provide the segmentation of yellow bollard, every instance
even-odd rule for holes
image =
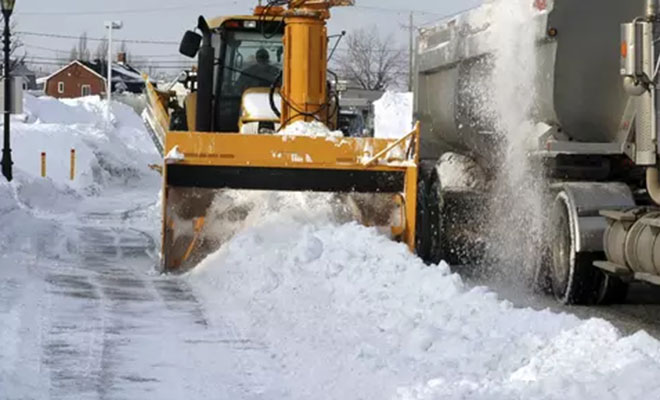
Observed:
[[[41,176],[45,178],[46,176],[46,154],[47,153],[43,152],[41,154]]]
[[[75,149],[71,149],[70,164],[70,179],[72,182],[75,178],[75,169],[76,157],[76,153]]]

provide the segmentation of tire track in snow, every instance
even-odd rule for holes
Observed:
[[[148,256],[156,251],[151,235],[134,228],[127,212],[106,213],[93,211],[80,216],[76,227],[78,240],[73,257],[60,265],[49,267],[46,280],[49,322],[43,345],[43,368],[49,372],[49,397],[55,399],[94,399],[113,400],[143,398],[178,399],[182,398],[259,399],[264,390],[255,377],[268,363],[267,350],[264,345],[241,336],[229,322],[213,326],[208,322],[204,309],[185,280],[175,276],[160,276],[153,273],[154,260]]]

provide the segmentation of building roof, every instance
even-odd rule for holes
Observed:
[[[11,74],[15,76],[36,76],[36,73],[29,68],[28,67],[24,62],[18,62],[18,63],[14,65],[12,69]]]
[[[78,60],[74,60],[67,65],[61,68],[55,72],[48,76],[44,78],[45,83],[46,82],[71,66],[75,64],[77,64],[103,80],[103,82],[107,80],[100,74],[93,69],[86,65],[82,62]]]
[[[138,84],[136,83],[143,84],[145,80],[142,75],[138,70],[126,63],[112,62],[112,69],[113,73],[112,82],[120,82]],[[104,76],[107,76],[107,62],[98,59],[91,62],[85,62],[84,64],[89,68]]]

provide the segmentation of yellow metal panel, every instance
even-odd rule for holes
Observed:
[[[188,94],[184,102],[185,106],[187,125],[189,131],[196,131],[196,122],[197,92]]]
[[[214,18],[209,20],[208,23],[210,29],[216,29],[222,27],[223,24],[228,21],[259,21],[264,19],[264,17],[260,15],[236,15],[232,16],[222,16]],[[282,21],[283,17],[268,15],[266,20],[270,22],[271,21],[277,22]]]
[[[406,143],[402,143],[400,147],[393,150],[389,162],[376,162],[366,166],[366,162],[374,155],[392,144],[390,140],[367,138],[349,138],[341,139],[306,137],[297,136],[293,137],[270,135],[253,135],[177,132],[171,132],[167,135],[166,154],[178,145],[178,150],[185,155],[185,160],[179,163],[185,165],[214,166],[232,166],[315,169],[344,169],[386,171],[399,171],[406,170],[407,166],[403,157],[407,151]],[[381,161],[387,161],[386,157]]]
[[[285,51],[282,95],[283,99],[282,122],[283,127],[298,120],[311,121],[316,119],[326,121],[330,106],[327,90],[327,31],[325,19],[313,16],[287,17],[284,43]]]

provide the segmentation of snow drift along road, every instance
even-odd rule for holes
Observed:
[[[536,399],[635,398],[644,394],[660,395],[660,344],[643,332],[623,339],[609,323],[597,320],[583,322],[572,316],[516,309],[484,288],[468,289],[444,264],[430,269],[409,253],[404,245],[393,243],[374,230],[354,224],[334,225],[322,201],[299,194],[263,194],[262,201],[271,211],[255,210],[252,224],[186,277],[204,301],[207,312],[218,325],[230,318],[240,335],[267,344],[268,356],[275,365],[259,379],[271,382],[270,393],[288,393],[287,398],[348,399],[454,399]]]
[[[151,188],[150,195],[159,188],[159,176],[148,168],[150,163],[159,163],[159,158],[145,131],[141,118],[129,107],[119,103],[112,103],[112,125],[109,129],[104,119],[104,102],[98,97],[64,100],[49,98],[37,98],[26,94],[25,99],[25,115],[15,117],[12,123],[12,144],[15,178],[11,184],[0,178],[0,238],[0,250],[6,254],[11,251],[44,252],[58,257],[67,253],[67,243],[61,220],[74,217],[81,202],[89,196],[111,196],[114,190],[124,191],[139,188]],[[70,180],[70,149],[75,149],[77,156],[75,181]],[[40,178],[40,152],[47,152],[47,179]]]

